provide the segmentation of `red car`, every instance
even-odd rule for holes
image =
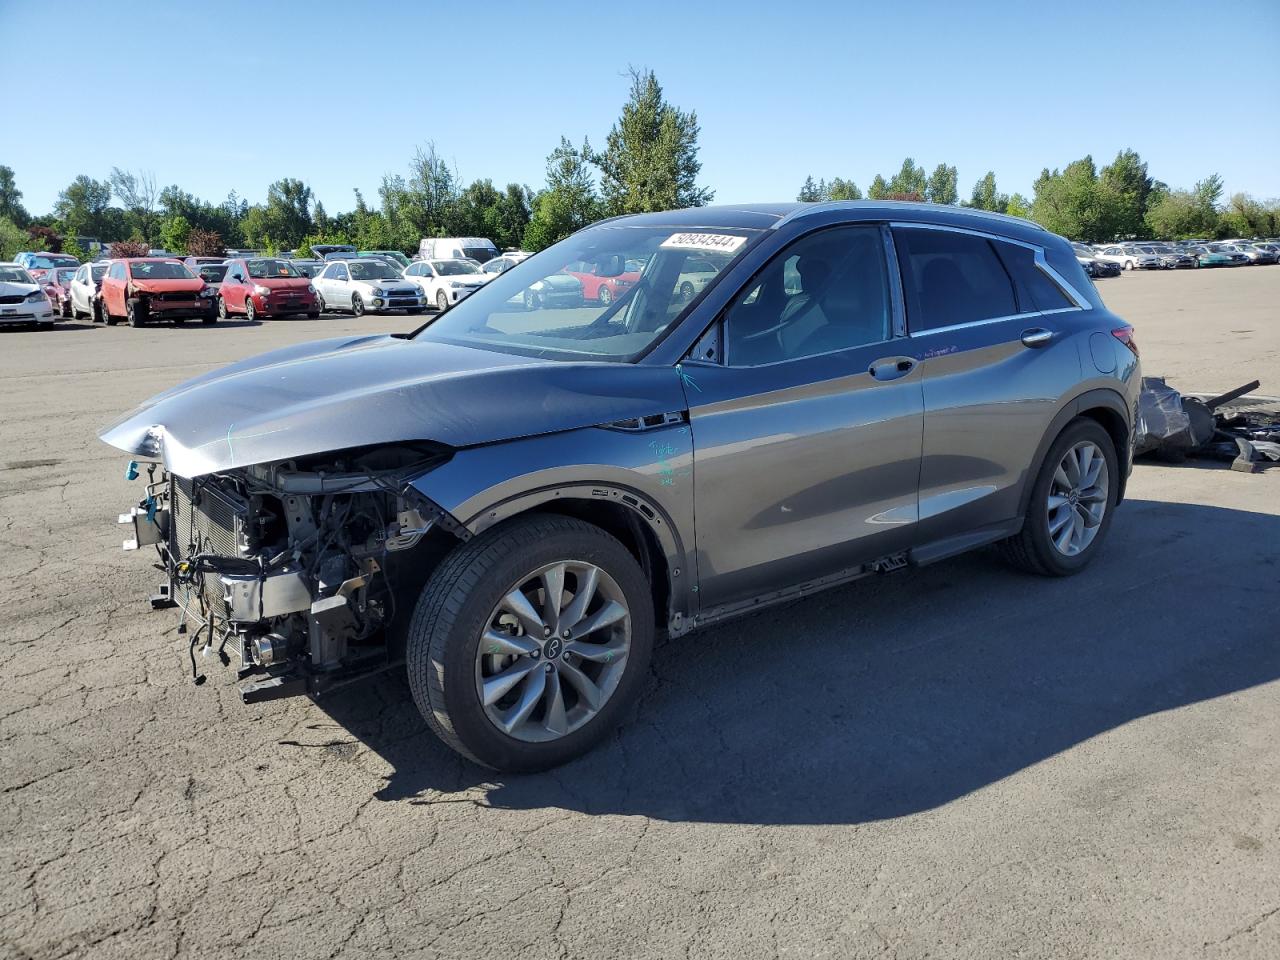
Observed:
[[[46,271],[44,276],[40,281],[54,309],[55,314],[64,318],[70,318],[72,313],[70,285],[79,267],[60,266]]]
[[[220,286],[218,304],[219,315],[224,318],[233,313],[243,313],[250,322],[260,317],[281,317],[292,314],[305,314],[312,319],[320,317],[320,308],[312,282],[286,260],[275,258],[233,259],[227,261],[228,267]]]
[[[124,318],[133,326],[141,326],[152,320],[167,320],[180,324],[192,317],[210,325],[218,319],[214,290],[176,259],[147,257],[112,260],[100,288],[101,313],[109,326]]]
[[[639,281],[641,274],[637,270],[625,271],[615,276],[599,276],[596,271],[600,268],[595,264],[578,261],[566,265],[562,272],[572,275],[582,283],[584,300],[608,304],[623,294]]]

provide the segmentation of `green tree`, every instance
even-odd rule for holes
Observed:
[[[1280,202],[1276,201],[1261,202],[1246,193],[1236,193],[1230,197],[1222,214],[1219,231],[1229,236],[1249,238],[1260,236],[1274,236],[1280,233]]]
[[[837,176],[827,186],[824,182],[825,198],[834,201],[849,201],[862,199],[862,192],[852,180],[845,180]]]
[[[1005,211],[1008,215],[1020,217],[1026,219],[1031,219],[1032,213],[1032,202],[1027,198],[1021,194],[1015,192],[1012,196],[1008,198]]]
[[[531,252],[541,250],[601,217],[601,205],[589,164],[592,151],[586,140],[579,149],[562,136],[560,144],[547,158],[547,188],[535,197],[531,218],[524,234],[523,246]]]
[[[696,184],[701,165],[698,156],[699,126],[695,112],[685,112],[668,103],[653,71],[632,69],[630,95],[619,118],[607,136],[604,150],[591,158],[600,171],[602,193],[606,210],[612,214],[647,212],[704,205],[714,197],[714,191]]]
[[[982,178],[975,183],[968,205],[973,208],[995,212],[1006,212],[1010,200],[1006,195],[998,193],[994,171],[988,171]]]
[[[29,214],[21,202],[22,192],[17,189],[14,171],[8,166],[0,165],[0,217],[19,227],[25,227],[30,219]]]
[[[877,174],[868,189],[867,194],[868,198],[874,200],[882,200],[887,198],[890,192],[889,186],[881,175]]]
[[[1053,232],[1084,242],[1102,242],[1116,238],[1115,225],[1123,220],[1118,211],[1117,195],[1113,188],[1102,187],[1092,158],[1088,156],[1067,165],[1063,170],[1043,171],[1035,183],[1035,196],[1032,207],[1033,219]]]
[[[913,158],[907,157],[898,173],[888,182],[887,194],[914,195],[923,198],[926,194],[928,179],[923,168],[915,164]]]
[[[226,256],[226,249],[219,232],[193,228],[187,239],[186,248],[189,255],[194,256]]]
[[[78,235],[105,238],[108,226],[108,213],[111,197],[111,187],[108,182],[95,180],[81,173],[60,193],[53,210],[65,226],[66,233],[70,236]]]
[[[154,176],[151,172],[140,171],[136,173],[113,167],[108,178],[113,193],[121,202],[130,221],[130,227],[138,231],[146,242],[150,242],[155,232],[157,221],[156,208],[158,197]]]
[[[823,191],[810,174],[806,179],[797,196],[797,202],[817,202],[826,199]]]
[[[25,229],[6,216],[0,216],[0,261],[11,261],[16,257],[17,253],[28,249],[29,241],[29,235]]]
[[[955,204],[958,200],[958,173],[956,167],[939,164],[929,176],[927,180],[924,195],[929,202],[941,204]]]
[[[1097,185],[1097,202],[1104,220],[1100,225],[1101,232],[1112,237],[1138,237],[1147,235],[1145,216],[1153,186],[1152,178],[1148,176],[1147,165],[1134,150],[1127,149],[1119,152],[1112,163],[1102,168]]]
[[[299,179],[284,178],[273,183],[268,187],[265,209],[266,235],[283,248],[293,248],[312,228],[313,224],[310,210],[312,195],[310,188]]]
[[[179,214],[164,219],[161,223],[159,235],[161,247],[175,254],[185,254],[192,229],[190,222],[183,216]]]
[[[1182,239],[1212,237],[1217,233],[1219,214],[1212,205],[1206,205],[1195,191],[1175,190],[1165,194],[1148,208],[1145,219],[1147,228],[1153,236],[1162,239]]]

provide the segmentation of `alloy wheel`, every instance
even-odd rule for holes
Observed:
[[[226,320],[228,317],[228,313],[225,301],[220,295],[217,301],[217,312],[220,319]]]
[[[359,294],[353,294],[352,301],[352,312],[355,317],[362,317],[365,312],[363,301]]]
[[[256,321],[257,318],[256,309],[251,297],[246,297],[245,302],[245,312],[246,320],[251,323]]]
[[[1050,540],[1060,554],[1070,557],[1077,556],[1089,547],[1095,538],[1104,518],[1108,504],[1109,480],[1106,456],[1092,441],[1084,440],[1068,448],[1052,476],[1047,500],[1047,521]]]
[[[612,300],[612,292],[607,285],[602,284],[599,288],[598,295],[599,302],[603,305],[609,305]]]
[[[584,561],[563,561],[544,566],[521,579],[503,596],[486,621],[477,649],[475,669],[476,690],[487,718],[502,733],[524,742],[544,742],[559,739],[588,724],[611,698],[623,676],[631,642],[631,617],[624,592],[604,569]]]

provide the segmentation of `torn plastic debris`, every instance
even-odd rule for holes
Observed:
[[[1256,380],[1221,395],[1209,397],[1185,396],[1167,385],[1163,378],[1144,378],[1140,395],[1135,442],[1135,456],[1149,455],[1176,462],[1191,456],[1230,460],[1233,469],[1254,473],[1264,460],[1280,461],[1280,400],[1255,398],[1244,404],[1236,403],[1261,385]]]

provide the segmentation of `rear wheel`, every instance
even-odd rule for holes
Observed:
[[[598,300],[601,305],[609,305],[613,298],[611,289],[606,284],[601,284],[598,290]]]
[[[322,296],[317,293],[316,297],[317,307],[317,311],[315,315],[317,317],[327,309],[325,302]]]
[[[681,299],[686,302],[692,300],[694,295],[694,288],[691,282],[685,281],[681,284],[680,291]]]
[[[1095,421],[1080,417],[1068,425],[1051,446],[1033,486],[1022,531],[999,544],[1007,558],[1021,569],[1047,576],[1064,576],[1076,573],[1090,562],[1109,530],[1120,479],[1117,454],[1111,436]]]
[[[407,668],[413,697],[431,727],[446,744],[480,764],[506,771],[534,771],[556,766],[583,753],[611,731],[638,692],[646,674],[653,641],[653,606],[649,584],[635,559],[623,545],[601,529],[577,519],[555,516],[530,516],[512,521],[459,547],[437,569],[424,588],[409,629]]]
[[[320,311],[318,310],[306,314],[308,319],[315,320],[320,317]]]

